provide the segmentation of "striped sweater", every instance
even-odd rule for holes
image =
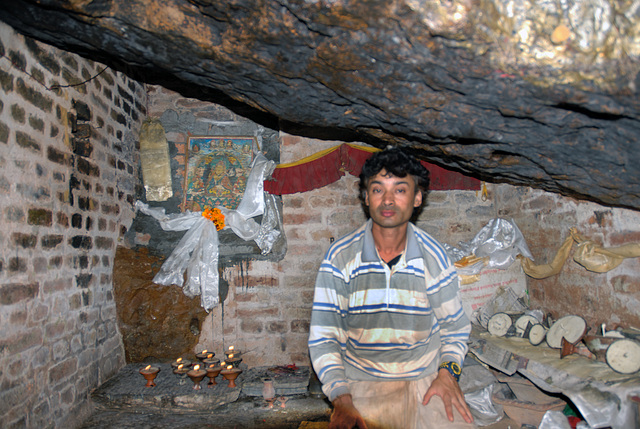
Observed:
[[[316,282],[309,341],[311,361],[329,400],[348,392],[347,380],[405,380],[418,379],[436,372],[440,362],[453,361],[461,365],[468,348],[467,342],[471,327],[458,296],[459,283],[456,271],[441,245],[428,234],[410,223],[408,227],[406,250],[391,270],[380,258],[375,247],[370,220],[357,230],[335,242],[329,249],[320,267]]]

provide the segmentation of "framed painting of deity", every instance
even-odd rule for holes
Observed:
[[[236,209],[243,197],[253,158],[254,149],[258,149],[256,137],[190,136],[187,143],[187,156],[185,180],[185,198],[184,205],[185,209],[193,211],[201,211],[208,207],[225,207],[229,209]]]

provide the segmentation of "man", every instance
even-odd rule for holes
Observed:
[[[425,201],[429,182],[428,172],[416,159],[396,148],[374,153],[364,165],[360,178],[361,197],[370,217],[365,225],[334,243],[328,251],[317,276],[309,342],[311,360],[325,392],[334,407],[329,428],[406,428],[474,427],[472,416],[457,382],[467,348],[467,341],[471,328],[458,297],[459,282],[456,271],[441,245],[429,235],[409,222]]]

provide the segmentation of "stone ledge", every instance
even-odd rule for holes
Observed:
[[[228,383],[220,374],[216,379],[217,384],[210,388],[207,384],[209,379],[205,377],[201,383],[202,388],[194,391],[192,381],[188,378],[179,379],[173,372],[170,364],[152,364],[161,369],[155,380],[156,387],[145,387],[146,381],[143,376],[139,374],[139,370],[145,366],[144,364],[129,364],[92,393],[92,399],[97,403],[109,408],[128,408],[135,407],[172,409],[172,411],[205,409],[210,410],[234,402],[239,398],[245,377],[242,373],[236,380],[237,388],[228,388]]]

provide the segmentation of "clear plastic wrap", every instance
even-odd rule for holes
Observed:
[[[507,269],[515,260],[517,255],[521,254],[530,259],[534,259],[521,232],[513,220],[508,220],[500,218],[494,218],[483,227],[470,242],[459,242],[457,248],[448,245],[444,245],[448,254],[453,261],[460,261],[464,256],[474,255],[481,258],[488,257],[488,263],[479,263],[458,269],[459,274],[466,275],[473,275],[478,273],[485,267],[500,269]]]
[[[474,419],[474,423],[479,426],[487,426],[495,423],[501,420],[504,416],[503,407],[498,404],[494,404],[492,400],[493,384],[491,384],[479,390],[465,394],[465,400],[469,406]]]
[[[538,429],[571,429],[571,425],[569,423],[566,415],[559,411],[552,411],[550,410],[545,413],[539,426],[538,425]]]

